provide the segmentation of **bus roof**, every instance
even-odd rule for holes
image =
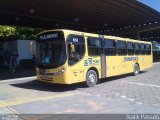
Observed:
[[[107,39],[119,40],[123,40],[131,42],[137,42],[151,44],[151,42],[149,42],[138,40],[128,38],[124,38],[115,36],[111,36],[99,34],[90,33],[78,31],[71,30],[65,29],[52,29],[54,30],[49,30],[43,31],[36,35],[36,36],[43,33],[53,31],[63,31],[64,33],[68,33],[68,32],[72,34],[81,35],[89,37],[97,37],[102,36]]]

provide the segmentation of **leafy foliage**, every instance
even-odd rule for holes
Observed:
[[[17,35],[16,27],[4,26],[0,26],[0,40],[7,39],[15,38]]]
[[[20,39],[34,39],[36,34],[42,31],[44,29],[38,28],[23,27],[9,26],[0,26],[0,41],[5,40]]]

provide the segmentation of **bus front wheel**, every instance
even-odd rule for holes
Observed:
[[[98,80],[97,74],[94,70],[90,70],[87,72],[86,79],[86,85],[89,87],[93,87],[97,84]]]
[[[138,64],[135,64],[134,67],[134,75],[137,76],[140,72],[140,68]]]

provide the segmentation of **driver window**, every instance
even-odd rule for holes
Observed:
[[[69,65],[72,65],[78,62],[83,58],[85,51],[85,49],[84,38],[80,36],[74,36],[70,37],[71,38],[69,39],[74,41],[70,41],[68,44],[68,56],[69,60],[68,58]]]

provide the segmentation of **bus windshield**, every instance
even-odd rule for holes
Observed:
[[[60,42],[38,42],[37,45],[37,65],[45,67],[45,66],[48,67],[46,66],[50,67],[48,66],[53,67],[58,67],[62,65],[66,60],[66,48],[64,43]]]
[[[66,46],[64,40],[60,39],[51,39],[41,40],[37,39],[37,44],[36,61],[37,66],[41,68],[55,68],[60,66],[64,64],[67,58],[66,55]]]

